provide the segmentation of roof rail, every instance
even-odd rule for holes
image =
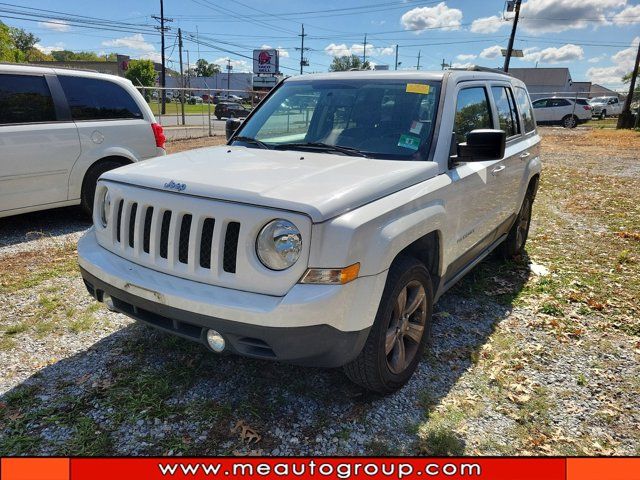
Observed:
[[[487,67],[476,65],[472,65],[467,67],[461,68],[450,68],[451,70],[466,71],[471,71],[488,72],[506,75],[511,75],[507,72],[503,72],[505,71],[501,69]]]

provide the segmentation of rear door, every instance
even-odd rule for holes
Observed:
[[[68,109],[60,92],[54,76],[41,74],[9,73],[0,73],[0,211],[5,213],[12,210],[67,201],[69,175],[80,153],[78,133],[75,125],[70,119]]]
[[[563,118],[567,115],[572,115],[574,111],[574,107],[572,103],[565,99],[559,98],[548,99],[547,107],[547,111],[549,116],[549,121],[557,123],[561,122]]]
[[[149,120],[144,118],[143,109],[126,89],[115,82],[100,78],[73,76],[59,73],[58,78],[68,102],[73,120],[77,126],[80,138],[83,162],[92,162],[104,157],[107,149],[114,151],[121,148],[134,156],[137,161],[157,155],[155,139]],[[141,96],[139,101],[144,101]]]
[[[546,122],[551,121],[550,110],[546,107],[548,107],[548,99],[540,99],[533,102],[533,107],[536,121],[541,122]]]
[[[495,235],[499,236],[507,231],[513,220],[514,215],[520,208],[514,204],[514,198],[518,197],[521,180],[524,174],[525,164],[522,160],[527,157],[526,146],[522,140],[522,127],[511,85],[507,82],[495,82],[490,85],[494,109],[495,128],[506,132],[506,144],[505,155],[500,165],[500,171],[494,172],[491,181],[491,194],[498,203],[498,228]]]

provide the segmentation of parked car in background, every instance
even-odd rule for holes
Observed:
[[[248,108],[236,103],[228,102],[221,102],[216,105],[215,114],[217,119],[228,118],[246,118],[251,111],[252,110]]]
[[[616,116],[621,114],[623,108],[623,104],[617,96],[604,96],[600,97],[596,97],[590,100],[590,104],[594,115],[603,119],[609,116]]]
[[[284,80],[230,138],[228,145],[179,153],[142,166],[134,165],[106,174],[99,180],[93,226],[78,243],[79,266],[89,293],[109,308],[167,332],[204,344],[211,350],[318,367],[343,367],[350,379],[367,389],[387,394],[405,385],[430,346],[433,306],[437,299],[497,247],[507,258],[523,254],[541,170],[540,140],[525,83],[500,72],[482,70],[446,71],[343,72],[295,77]],[[299,97],[316,97],[308,115],[289,123],[282,113],[282,104],[299,104]]]
[[[564,97],[539,98],[533,102],[533,106],[536,120],[538,124],[556,124],[564,126],[566,128],[575,128],[578,124],[586,122],[592,118],[592,109],[587,100],[579,98],[579,99]]]
[[[202,104],[203,102],[203,98],[199,96],[191,95],[193,96],[188,97],[188,103],[193,105],[198,104]]]
[[[102,173],[121,166],[164,154],[165,137],[146,101],[129,80],[116,76],[82,71],[0,63],[0,217],[57,207],[80,204],[86,212],[91,213],[97,180]]]

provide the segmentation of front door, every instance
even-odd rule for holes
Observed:
[[[0,78],[0,211],[5,212],[18,209],[67,201],[69,176],[72,168],[80,154],[79,136],[75,124],[69,119],[62,118],[57,111],[47,80],[44,75],[7,74],[1,73]]]

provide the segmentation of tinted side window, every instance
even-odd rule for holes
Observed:
[[[495,86],[491,88],[498,115],[500,129],[506,132],[507,137],[511,137],[520,133],[517,111],[516,111],[511,92],[511,90],[504,87]]]
[[[58,76],[68,101],[73,120],[121,119],[143,118],[141,111],[129,93],[118,85],[110,81],[88,78],[65,76]]]
[[[540,99],[542,100],[537,100],[533,102],[533,108],[544,108],[547,106],[547,102],[549,102],[545,99]]]
[[[536,126],[534,118],[530,100],[526,90],[520,87],[516,87],[515,90],[516,102],[522,118],[524,131],[527,133],[535,130]]]
[[[454,124],[454,130],[457,142],[461,143],[466,140],[466,134],[475,129],[492,128],[492,124],[488,98],[484,87],[472,87],[461,90],[458,94]]]
[[[548,106],[553,107],[558,107],[571,105],[567,100],[563,99],[551,99]]]
[[[0,74],[0,124],[47,122],[56,120],[53,100],[44,76],[14,75]]]

